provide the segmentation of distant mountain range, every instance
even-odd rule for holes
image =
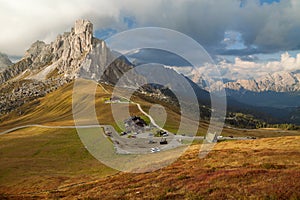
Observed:
[[[276,92],[295,92],[300,91],[300,73],[294,72],[277,72],[273,74],[268,74],[267,76],[256,79],[248,80],[238,80],[234,82],[229,82],[225,84],[225,88],[232,90],[240,91],[265,92],[271,91]]]
[[[208,90],[209,89],[214,91],[217,93],[221,85],[225,89],[228,101],[229,110],[237,112],[251,113],[257,117],[273,123],[291,123],[300,124],[300,71],[293,72],[277,72],[260,78],[248,80],[239,80],[235,81],[231,80],[225,80],[224,83],[217,79],[209,77],[205,79],[205,75],[199,76],[195,82],[200,88]],[[197,76],[197,70],[190,67],[182,67],[166,66],[166,68],[174,70],[187,76],[192,80]],[[210,84],[210,88],[208,88],[207,84]]]
[[[74,27],[70,31],[58,36],[54,41],[49,44],[40,41],[34,42],[26,52],[22,59],[14,64],[9,60],[7,56],[0,54],[0,85],[0,115],[6,114],[25,104],[45,95],[57,89],[66,83],[78,78],[85,78],[92,79],[98,82],[104,82],[110,84],[115,84],[122,79],[123,86],[134,86],[149,82],[154,83],[158,80],[163,80],[163,85],[161,94],[171,94],[169,90],[176,89],[182,93],[184,97],[189,97],[186,86],[177,81],[182,77],[177,75],[180,73],[176,67],[169,67],[153,66],[146,71],[139,71],[137,67],[125,58],[112,51],[107,47],[105,42],[93,37],[93,24],[87,20],[77,20]],[[293,73],[276,73],[260,79],[254,80],[250,80],[228,81],[225,85],[228,97],[228,104],[229,112],[240,112],[249,113],[258,118],[265,120],[274,117],[275,119],[270,122],[294,122],[299,124],[299,99],[299,85],[300,75],[298,71]],[[203,77],[200,77],[199,81],[195,83],[191,82],[193,73],[185,73],[185,77],[191,85],[197,96],[199,102],[206,113],[205,117],[209,116],[208,112],[210,104],[210,95],[206,90],[206,84]]]
[[[273,74],[269,74],[268,76],[264,77],[254,80],[240,80],[233,82],[229,82],[225,84],[227,95],[231,97],[240,102],[255,106],[267,107],[284,108],[293,108],[300,107],[300,73],[296,72],[278,72]]]
[[[194,77],[198,77],[198,80],[195,80],[197,84],[201,87],[205,89],[216,90],[216,91],[220,89],[220,85],[227,89],[243,92],[243,91],[260,92],[266,92],[270,91],[277,92],[296,92],[300,91],[300,70],[292,72],[277,72],[272,74],[268,74],[259,78],[230,80],[231,79],[225,79],[221,82],[222,76],[213,75],[209,72],[205,72],[206,68],[196,68],[184,66],[166,66],[166,68],[172,69],[179,73],[183,74],[190,78],[190,79],[194,80]],[[206,80],[209,84],[211,88],[207,88]],[[224,82],[224,84],[221,83]]]

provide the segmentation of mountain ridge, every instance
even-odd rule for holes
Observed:
[[[9,66],[13,64],[12,62],[7,55],[0,52],[0,72],[2,72],[4,70]]]
[[[225,88],[233,90],[246,90],[254,92],[264,92],[268,91],[281,92],[293,92],[300,91],[300,73],[294,72],[277,72],[272,74],[268,74],[267,76],[256,79],[248,80],[239,80],[231,82],[225,83]]]
[[[133,68],[124,58],[119,58],[109,50],[105,42],[93,37],[93,25],[90,21],[81,19],[76,21],[74,26],[71,31],[57,36],[55,40],[49,44],[42,41],[35,41],[26,52],[20,61],[8,67],[0,73],[0,89],[1,97],[0,102],[1,114],[5,114],[31,100],[42,97],[74,79],[81,77],[111,83],[115,83],[123,73]],[[132,80],[126,80],[135,83],[136,79]]]
[[[57,70],[57,77],[64,79],[72,79],[80,77],[89,77],[97,81],[101,79],[101,75],[105,73],[105,66],[111,63],[119,70],[128,70],[134,67],[123,59],[119,59],[116,55],[111,52],[104,41],[93,37],[93,24],[87,20],[77,20],[70,32],[65,32],[63,35],[59,34],[54,41],[48,44],[42,41],[37,41],[31,45],[31,46],[20,61],[8,68],[0,74],[0,84],[5,82],[21,74],[23,75],[17,79],[29,79],[44,80],[48,78],[46,76],[55,70]],[[112,80],[106,80],[109,82]]]

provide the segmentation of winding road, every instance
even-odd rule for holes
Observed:
[[[76,126],[51,126],[35,124],[30,124],[32,125],[26,125],[20,126],[13,128],[7,130],[0,133],[0,135],[3,135],[20,129],[34,127],[44,128],[55,129],[62,129],[79,128],[92,128],[103,127],[100,125],[92,125]]]
[[[76,126],[51,126],[35,124],[30,124],[32,125],[26,125],[13,128],[7,130],[0,133],[0,135],[6,134],[20,129],[32,127],[49,128],[53,129],[58,128],[64,129],[73,128],[93,128],[106,126],[107,125],[100,126],[102,125],[94,125]],[[168,132],[168,131],[160,127],[151,116],[142,109],[140,104],[135,102],[133,102],[127,99],[127,100],[133,104],[137,105],[138,109],[146,116],[150,119],[151,123],[156,127],[161,130]],[[101,86],[106,93],[108,93],[108,92],[101,84]]]
[[[60,129],[79,128],[89,128],[106,127],[110,125],[94,125],[74,126],[51,126],[36,124],[29,124],[31,125],[26,125],[13,128],[7,130],[0,133],[0,135],[2,135],[21,129],[25,128],[34,127],[46,128],[55,129],[60,128]],[[169,132],[158,125],[152,117],[148,113],[144,111],[139,103],[134,102],[130,100],[125,97],[122,97],[131,103],[137,105],[138,109],[146,116],[149,118],[152,125],[163,131],[168,132]],[[191,137],[185,136],[181,136],[182,140],[183,138],[188,139],[204,139],[204,137],[202,136],[197,136]],[[103,90],[105,93],[110,94],[101,84],[98,84]],[[249,131],[249,129],[239,129],[231,127],[227,127],[229,128],[237,130]],[[248,138],[246,137],[241,137],[237,138],[234,138],[235,140],[244,140]],[[225,139],[232,140],[233,138],[225,137],[222,138]]]
[[[163,131],[168,132],[168,131],[159,126],[155,121],[148,113],[144,111],[139,103],[134,102],[129,99],[125,97],[121,96],[121,98],[126,99],[129,103],[137,105],[138,109],[146,116],[151,120],[149,121],[153,124],[152,125],[159,129]],[[110,94],[101,84],[98,84],[103,90],[105,93]]]

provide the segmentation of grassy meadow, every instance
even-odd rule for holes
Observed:
[[[40,198],[61,199],[175,199],[300,199],[300,132],[275,129],[248,130],[224,128],[222,135],[227,136],[250,136],[257,137],[257,140],[245,141],[226,141],[218,143],[205,159],[200,159],[198,155],[201,144],[194,143],[180,158],[170,165],[157,171],[139,174],[135,174],[119,172],[104,165],[94,158],[86,149],[81,142],[75,129],[53,129],[32,127],[22,129],[0,136],[0,199]],[[0,118],[0,131],[28,124],[38,124],[56,126],[63,126],[74,125],[72,110],[72,85],[71,83],[46,96],[23,106],[20,109]],[[96,104],[88,105],[96,108],[98,121],[102,124],[112,124],[118,131],[122,130],[116,125],[123,122],[115,122],[112,113],[110,104],[105,104],[105,100],[111,96],[112,90],[110,86],[97,87],[95,96]],[[176,131],[181,118],[174,109],[165,104],[165,110],[168,115],[164,128],[172,131]],[[149,103],[140,98],[135,96],[132,100],[140,104],[146,112],[157,102]],[[139,115],[149,121],[138,109],[136,105],[130,103],[129,110],[131,115]],[[198,135],[205,135],[209,122],[201,121],[198,130]],[[121,109],[126,109],[126,104],[117,106]],[[162,154],[162,159],[166,156]]]
[[[27,128],[0,137],[0,145],[1,158],[0,165],[0,193],[2,198],[58,198],[91,199],[95,198],[108,199],[227,199],[300,199],[300,136],[293,136],[261,139],[249,141],[231,141],[218,143],[210,154],[202,160],[198,156],[200,144],[193,145],[174,163],[160,170],[148,173],[136,174],[118,172],[109,168],[102,164],[90,155],[81,143],[74,129],[57,130],[51,129]]]

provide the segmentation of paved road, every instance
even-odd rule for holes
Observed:
[[[80,128],[91,128],[102,127],[99,125],[93,125],[77,126],[51,126],[35,124],[30,124],[32,125],[26,125],[17,127],[10,129],[7,130],[0,133],[0,135],[6,134],[20,129],[32,127],[36,127],[45,128],[56,129],[60,128],[61,129]]]
[[[110,137],[114,144],[115,152],[118,154],[147,154],[151,152],[151,148],[157,148],[164,151],[177,148],[186,144],[184,141],[191,142],[194,140],[204,140],[204,136],[197,136],[193,137],[187,136],[169,134],[167,138],[168,144],[166,145],[160,145],[161,137],[150,137],[145,133],[137,136],[137,138],[129,138],[126,136],[120,136],[118,132],[110,125],[95,125],[73,126],[50,126],[34,124],[32,125],[26,125],[13,128],[0,133],[0,135],[6,134],[20,129],[32,127],[49,128],[57,129],[59,128],[61,129],[78,128],[82,129],[87,128],[103,128],[106,133],[110,132],[111,133]],[[220,141],[225,140],[250,140],[246,137],[239,137],[231,138],[227,137],[223,137],[219,139]],[[148,143],[151,139],[154,143]],[[101,134],[101,132],[98,133]],[[110,136],[105,136],[108,137]]]
[[[151,116],[142,109],[140,104],[133,102],[132,103],[137,105],[138,109],[146,116],[151,120],[149,121],[153,124],[152,125],[163,131],[168,132],[170,132],[166,130],[159,126]]]
[[[150,121],[153,125],[154,126],[159,129],[166,132],[170,132],[165,129],[159,126],[151,116],[143,110],[140,104],[133,101],[125,97],[121,96],[121,97],[125,99],[130,103],[137,105],[138,109],[146,116],[150,119]],[[244,137],[237,137],[233,138],[229,137],[222,137],[223,140],[245,140],[250,138]],[[193,137],[185,136],[179,136],[184,138],[181,139],[188,139],[186,140],[195,139],[202,140],[205,138],[202,136],[197,136]],[[254,130],[252,129],[241,129],[228,126],[224,126],[226,127],[234,130],[249,131]],[[105,93],[109,94],[109,92],[101,85],[103,84],[98,84],[103,90]]]
[[[130,139],[120,136],[118,132],[110,125],[95,125],[73,126],[50,126],[35,124],[27,125],[17,127],[1,132],[0,135],[6,134],[20,129],[32,127],[49,128],[57,129],[58,128],[64,129],[73,128],[92,128],[103,127],[106,132],[111,132],[112,134],[111,138],[115,144],[116,151],[119,153],[148,153],[150,148],[159,146],[159,142],[161,138],[151,138],[156,143],[152,144],[149,144],[150,137],[139,137],[134,139]],[[182,145],[181,142],[183,140],[191,141],[196,140],[204,140],[204,136],[197,136],[193,137],[177,135],[170,133],[168,137],[169,144],[161,148],[164,149],[170,149],[175,148]],[[146,116],[149,118],[152,125],[156,127],[161,130],[168,132],[168,131],[159,126],[155,121],[149,114],[144,111],[139,103],[133,102],[123,96],[122,98],[126,99],[133,104],[137,105],[138,109]],[[218,140],[246,140],[250,138],[244,137],[236,137],[232,138],[228,137],[223,137]],[[110,93],[100,84],[99,84],[106,93]],[[244,130],[250,130],[248,129],[241,129]]]
[[[155,121],[148,113],[144,111],[139,103],[134,102],[127,98],[122,96],[119,96],[122,98],[128,100],[126,101],[129,101],[124,103],[129,103],[127,102],[137,105],[138,109],[146,116],[151,120],[149,121],[153,124],[152,125],[159,129],[163,131],[168,132],[168,131],[159,126]],[[98,84],[104,91],[105,93],[110,94],[102,85],[103,84]],[[120,103],[122,103],[121,101]]]
[[[110,132],[111,136],[110,137],[114,144],[115,149],[118,154],[146,154],[151,152],[151,148],[158,148],[163,151],[176,148],[183,145],[178,139],[177,137],[172,134],[170,134],[167,138],[168,144],[166,145],[160,145],[160,141],[162,139],[159,137],[149,137],[149,133],[138,134],[135,138],[128,138],[127,134],[126,136],[121,136],[117,133],[113,127],[108,125],[103,125],[105,132]],[[154,141],[152,142],[154,143],[149,143],[150,140]]]

